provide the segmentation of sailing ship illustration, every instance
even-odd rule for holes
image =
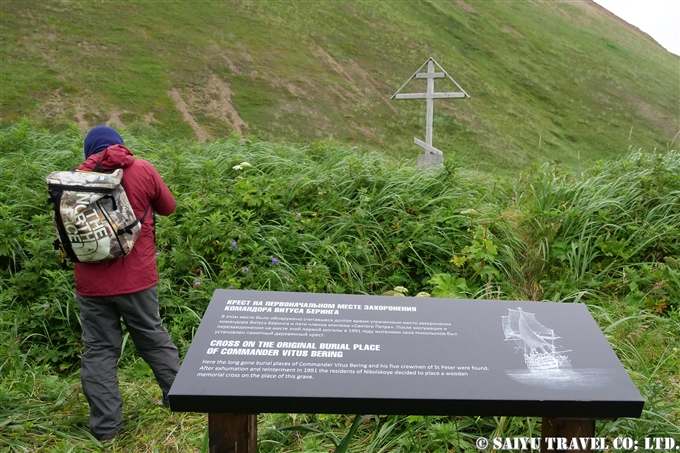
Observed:
[[[525,362],[529,370],[557,370],[571,367],[568,357],[564,353],[570,350],[558,351],[554,343],[559,337],[554,335],[554,331],[538,322],[534,313],[525,312],[519,309],[509,309],[508,316],[502,316],[502,323],[506,341],[513,341],[516,345],[516,350],[523,350]]]

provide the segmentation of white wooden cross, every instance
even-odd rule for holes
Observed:
[[[389,99],[426,99],[427,103],[426,122],[426,140],[424,142],[414,137],[414,143],[424,148],[426,154],[435,154],[441,156],[444,154],[432,145],[433,113],[433,99],[460,98],[471,98],[450,75],[431,57],[399,88],[399,90]],[[413,78],[421,79],[423,78],[427,79],[427,91],[424,93],[399,93]],[[462,91],[458,92],[440,92],[438,93],[434,91],[434,79],[444,78],[447,77]],[[427,64],[428,68],[426,73],[418,72]],[[435,72],[434,67],[435,63],[442,72]]]

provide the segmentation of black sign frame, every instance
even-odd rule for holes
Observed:
[[[230,290],[216,290],[169,394],[172,411],[223,413],[327,413],[346,414],[367,413],[407,415],[530,416],[588,419],[609,419],[640,416],[645,402],[584,304],[516,301],[471,300]],[[551,371],[546,364],[526,356],[527,349],[542,360],[557,360],[557,368]]]

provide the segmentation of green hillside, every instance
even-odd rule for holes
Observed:
[[[152,137],[196,137],[201,141],[234,134],[276,141],[303,142],[329,140],[386,150],[395,157],[415,158],[421,149],[413,144],[413,137],[425,138],[425,101],[389,101],[390,96],[431,56],[471,95],[471,100],[435,100],[434,145],[448,154],[455,153],[462,165],[487,170],[517,171],[532,163],[558,160],[580,169],[593,160],[634,149],[661,150],[677,147],[680,124],[680,60],[638,30],[619,20],[589,0],[572,2],[486,1],[245,1],[212,2],[66,1],[3,1],[1,15],[1,124],[7,125],[26,118],[57,131],[74,124],[82,131],[100,122]],[[437,80],[436,91],[451,91],[455,85]],[[425,81],[413,81],[406,91],[423,91]]]

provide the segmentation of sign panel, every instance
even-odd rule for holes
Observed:
[[[594,418],[640,417],[644,401],[584,304],[513,301],[469,300],[228,290],[216,290],[169,394],[172,410],[221,413],[360,413],[430,415],[497,415]]]

